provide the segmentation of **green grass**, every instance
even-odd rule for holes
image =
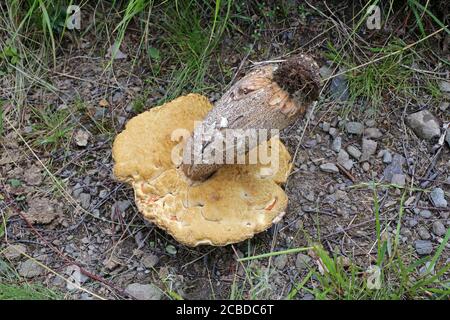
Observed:
[[[41,109],[34,108],[32,109],[36,119],[32,127],[32,131],[31,135],[38,146],[41,146],[47,149],[53,149],[68,143],[71,137],[74,127],[74,125],[70,119],[71,115],[68,110],[64,109],[55,110],[53,107],[49,106],[49,107]]]
[[[370,104],[372,108],[377,109],[389,98],[388,94],[395,95],[408,95],[412,90],[412,86],[411,79],[414,72],[409,68],[414,60],[415,54],[413,51],[391,54],[400,50],[407,45],[399,39],[395,39],[390,41],[385,47],[377,47],[365,48],[368,53],[367,59],[348,53],[341,53],[333,44],[329,43],[328,46],[329,51],[326,53],[326,57],[337,64],[353,71],[346,73],[346,77],[348,81],[350,101],[354,102],[359,99],[363,99]],[[359,68],[357,67],[373,60],[384,56],[388,56],[379,61]]]
[[[24,279],[22,279],[16,271],[6,262],[0,259],[0,300],[54,300],[63,298],[62,294],[54,290],[47,288],[40,284],[29,283]]]

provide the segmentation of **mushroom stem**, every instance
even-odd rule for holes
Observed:
[[[259,144],[271,138],[274,133],[273,129],[282,130],[304,114],[309,105],[318,99],[320,84],[319,67],[311,57],[301,54],[287,60],[280,65],[270,64],[259,68],[251,72],[235,83],[220,99],[201,124],[196,126],[193,133],[186,142],[183,154],[182,170],[188,178],[199,181],[207,179],[223,165],[237,163],[238,157],[244,155]]]

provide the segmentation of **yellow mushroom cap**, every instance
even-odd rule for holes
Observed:
[[[195,121],[202,121],[212,106],[206,97],[196,94],[191,94],[178,98],[161,106],[153,108],[131,119],[127,124],[125,130],[118,135],[113,143],[114,174],[120,180],[131,184],[134,190],[137,207],[144,217],[169,233],[178,241],[189,246],[204,244],[220,246],[238,242],[250,238],[255,234],[265,230],[282,217],[287,206],[287,197],[280,185],[285,182],[292,166],[290,154],[276,136],[266,143],[274,150],[279,150],[279,170],[272,174],[261,174],[261,169],[270,166],[259,164],[246,164],[224,165],[215,174],[205,181],[195,184],[187,179],[182,171],[172,160],[173,150],[181,143],[171,138],[175,129],[186,129],[192,133]]]

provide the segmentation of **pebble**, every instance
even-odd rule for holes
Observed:
[[[334,99],[338,100],[343,102],[348,100],[349,93],[348,90],[348,83],[346,78],[344,74],[342,74],[331,79],[330,90]]]
[[[359,149],[352,145],[349,145],[347,148],[347,150],[348,154],[357,160],[359,160],[362,154]]]
[[[332,127],[332,128],[329,129],[329,133],[332,137],[336,136],[338,132],[337,129]]]
[[[425,227],[420,227],[417,232],[418,232],[419,237],[424,240],[427,240],[431,238],[431,235]]]
[[[426,219],[430,218],[432,215],[431,211],[427,210],[421,210],[419,214],[422,217]]]
[[[327,163],[320,165],[320,169],[325,172],[332,173],[338,173],[339,171],[339,170],[335,164],[331,163]]]
[[[406,182],[406,176],[403,174],[399,174],[395,173],[397,174],[393,174],[391,181],[391,183],[402,187],[405,186]]]
[[[159,262],[159,258],[155,255],[153,254],[149,254],[151,255],[146,255],[141,258],[141,262],[144,266],[145,268],[150,269],[152,268]]]
[[[380,129],[376,128],[366,128],[364,131],[364,136],[371,139],[378,139],[382,137],[383,135]]]
[[[155,286],[151,284],[132,283],[125,288],[125,292],[130,295],[139,300],[160,300],[162,297],[162,293],[160,289]]]
[[[436,207],[443,208],[447,207],[447,200],[446,202],[444,191],[440,188],[434,188],[430,194],[430,195],[432,202]]]
[[[346,127],[345,125],[346,130],[349,134],[353,134],[360,135],[362,134],[364,130],[364,126],[362,123],[358,122],[347,122]]]
[[[18,271],[19,275],[20,275],[26,278],[32,278],[40,275],[43,274],[44,270],[39,264],[32,259],[28,259],[20,264]]]
[[[14,260],[20,257],[21,256],[21,252],[26,253],[27,249],[24,245],[20,244],[14,244],[10,245],[3,250],[2,253],[5,258],[9,260]]]
[[[422,240],[416,240],[415,242],[415,246],[416,252],[420,255],[424,255],[431,254],[433,250],[433,247],[431,242],[430,241]]]
[[[370,119],[366,121],[365,124],[367,127],[374,127],[376,125],[376,121],[372,119]]]
[[[406,122],[408,126],[412,129],[417,136],[422,139],[429,140],[439,137],[441,132],[439,123],[435,116],[431,112],[427,110],[424,110],[417,112],[410,115],[406,118]]]
[[[446,231],[446,229],[442,222],[438,221],[435,221],[432,226],[433,233],[437,236],[441,236],[445,235]]]
[[[335,137],[332,143],[331,149],[337,153],[341,150],[342,142],[342,138],[338,136],[339,137]]]
[[[450,82],[448,81],[443,80],[439,82],[439,87],[441,91],[446,92],[450,92]]]
[[[349,159],[349,155],[345,150],[341,149],[338,154],[337,161],[340,165],[342,165],[347,171],[351,170],[354,164],[354,162],[353,161]]]
[[[277,256],[274,260],[274,266],[279,269],[281,270],[284,269],[288,261],[288,256],[285,254],[284,254]]]
[[[408,222],[409,227],[413,228],[414,227],[418,224],[418,221],[415,219],[409,219]]]
[[[439,106],[439,108],[441,111],[445,111],[449,108],[450,104],[449,102],[441,102]]]
[[[374,141],[369,139],[363,139],[362,144],[362,154],[361,158],[364,162],[364,160],[368,160],[370,157],[371,156],[375,154],[377,147],[377,142]]]
[[[91,199],[91,195],[88,193],[80,193],[79,197],[78,198],[80,202],[82,208],[84,209],[88,209],[90,205]]]
[[[370,169],[370,164],[368,162],[364,162],[362,165],[362,169],[366,172],[368,172]]]
[[[83,188],[80,183],[77,183],[73,188],[72,194],[74,198],[78,199],[80,194],[83,192]]]
[[[325,132],[329,132],[330,128],[330,123],[326,122],[323,122],[322,126],[322,130]]]
[[[312,259],[307,255],[299,253],[296,258],[295,264],[296,268],[300,270],[304,270],[309,269],[310,265]]]
[[[387,150],[386,149],[383,155],[383,160],[382,158],[383,163],[388,164],[390,164],[392,161],[392,154]]]

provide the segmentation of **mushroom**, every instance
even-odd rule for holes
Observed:
[[[286,148],[276,135],[269,135],[260,140],[245,139],[245,143],[238,144],[233,138],[231,150],[234,155],[245,156],[245,164],[217,164],[208,162],[208,149],[226,129],[282,129],[297,119],[317,97],[320,83],[317,64],[308,56],[300,55],[285,62],[280,66],[272,64],[258,68],[234,84],[213,107],[206,97],[196,94],[189,94],[142,113],[129,120],[124,131],[117,135],[113,145],[114,174],[120,180],[131,184],[134,190],[136,205],[145,218],[164,229],[178,241],[189,246],[204,244],[220,246],[238,242],[250,238],[255,234],[264,231],[283,217],[289,200],[281,186],[287,179],[292,167],[291,158]],[[205,129],[214,129],[220,134],[200,143],[201,164],[194,161],[196,143],[195,134]],[[270,162],[263,162],[259,157],[256,163],[248,163],[250,155],[266,149]],[[222,156],[212,152],[213,157]]]

